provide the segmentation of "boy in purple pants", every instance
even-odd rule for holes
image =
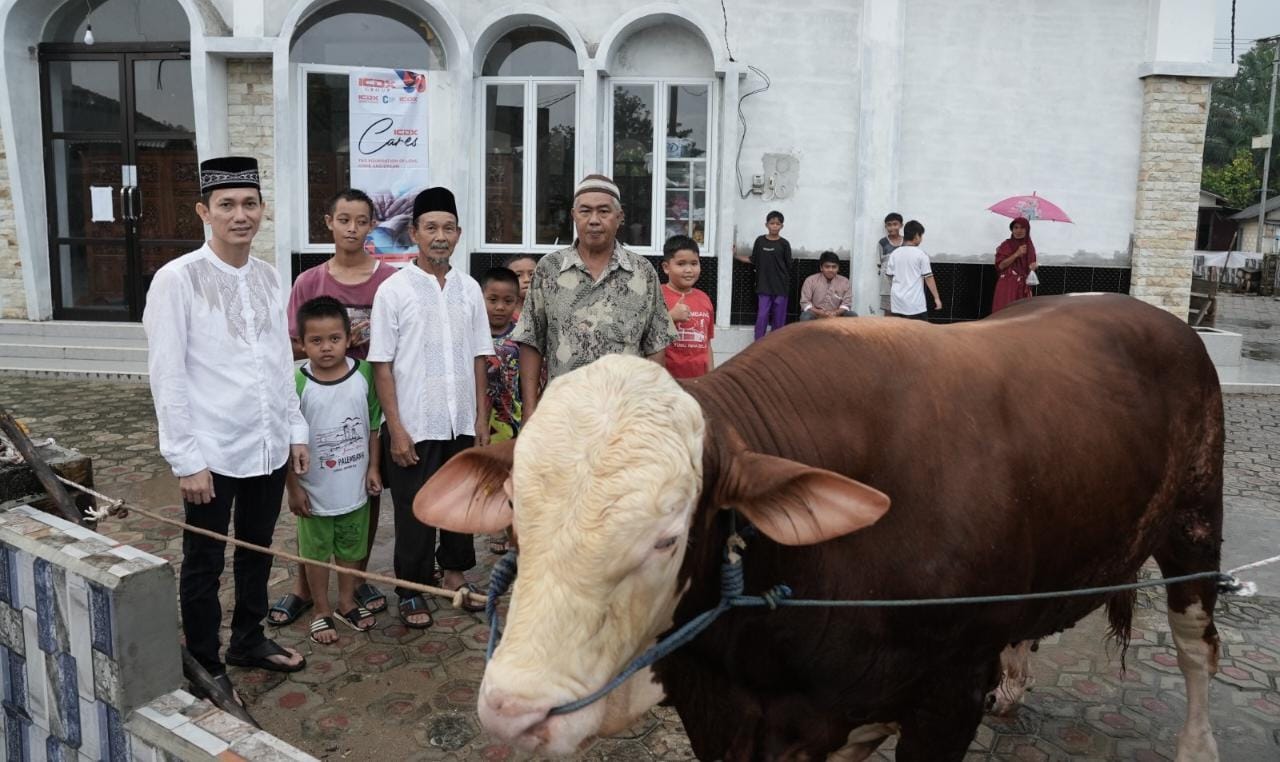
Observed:
[[[767,330],[777,330],[786,324],[792,255],[790,243],[779,235],[784,223],[784,216],[779,210],[769,211],[766,220],[767,233],[756,238],[750,257],[735,257],[740,261],[751,264],[755,267],[757,278],[758,311],[755,326],[755,339],[763,338]]]

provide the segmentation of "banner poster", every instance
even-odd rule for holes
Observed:
[[[368,193],[375,202],[376,226],[366,241],[366,249],[387,262],[398,263],[411,262],[417,251],[409,236],[412,207],[415,195],[428,186],[428,113],[426,72],[392,69],[360,69],[350,72],[350,185]]]

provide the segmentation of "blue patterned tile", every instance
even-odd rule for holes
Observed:
[[[46,653],[51,654],[57,650],[55,633],[56,601],[53,585],[53,566],[44,558],[35,558],[33,564],[35,591],[35,610],[37,615],[39,648]]]
[[[28,762],[30,758],[28,735],[29,722],[11,710],[6,709],[4,721],[5,737],[5,749],[8,762]]]
[[[128,739],[125,733],[119,712],[114,707],[99,700],[98,705],[102,755],[103,762],[129,762],[129,754]]]
[[[70,747],[77,748],[81,745],[81,729],[76,661],[72,655],[64,651],[48,659],[50,679],[55,710],[50,712],[51,719],[56,718],[51,724],[53,732]]]
[[[77,762],[76,757],[74,753],[69,756],[64,753],[65,747],[56,736],[50,735],[46,737],[46,758],[47,762]]]
[[[93,648],[109,657],[113,657],[112,630],[112,609],[110,595],[106,589],[90,582],[89,586],[92,641]]]
[[[12,606],[16,606],[15,600],[16,594],[14,587],[17,581],[16,576],[11,570],[11,566],[13,557],[8,546],[0,542],[0,600]]]
[[[4,699],[11,705],[28,712],[25,659],[8,647],[0,646],[0,655],[2,655],[6,673]]]

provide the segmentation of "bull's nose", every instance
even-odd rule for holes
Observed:
[[[539,703],[500,691],[483,691],[478,708],[478,715],[485,729],[505,741],[521,741],[522,746],[535,747],[547,741],[545,722],[551,709],[550,705]]]

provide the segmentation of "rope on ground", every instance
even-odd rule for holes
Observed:
[[[132,511],[151,519],[242,548],[272,556],[296,563],[325,568],[336,573],[354,576],[370,581],[450,600],[454,608],[463,609],[465,603],[477,608],[487,603],[484,595],[469,592],[465,589],[453,590],[413,582],[386,575],[340,567],[335,564],[306,559],[291,553],[250,543],[158,514],[135,506],[127,506],[124,500],[110,497],[59,475],[55,475],[58,480],[67,486],[93,496],[105,506],[95,510],[90,508],[85,517],[96,522],[111,516],[125,517]]]

